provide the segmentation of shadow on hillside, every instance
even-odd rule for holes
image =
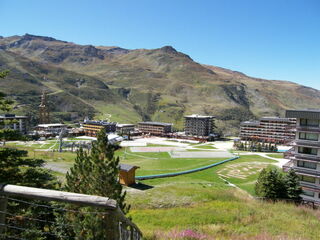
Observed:
[[[141,183],[138,183],[134,184],[129,186],[129,187],[144,191],[144,190],[148,190],[154,188],[153,186],[148,185]]]

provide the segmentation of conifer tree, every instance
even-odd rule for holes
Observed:
[[[50,171],[43,168],[44,160],[28,158],[28,151],[9,148],[4,148],[0,147],[0,183],[4,183],[25,186],[52,189],[59,189],[59,184],[57,180]],[[32,239],[39,240],[52,239],[52,238],[43,237],[41,233],[45,229],[52,231],[55,227],[53,225],[47,223],[55,221],[53,210],[50,208],[36,208],[29,204],[9,200],[7,210],[9,213],[20,217],[20,221],[16,218],[8,218],[6,224],[33,230],[29,232],[26,231],[22,232],[16,229],[7,228],[6,233],[8,235],[19,236],[24,239]],[[44,218],[49,222],[29,221],[24,220],[25,217],[36,219],[42,219]],[[41,202],[34,200],[30,200],[27,202],[32,203],[51,205],[47,202]]]
[[[261,143],[259,143],[257,149],[258,152],[262,152],[262,147]]]
[[[282,172],[277,168],[273,167],[269,167],[264,169],[263,169],[259,176],[255,186],[255,190],[257,195],[261,197],[264,197],[268,199],[283,199],[287,198],[287,194],[286,189],[284,178]]]
[[[77,153],[74,165],[67,174],[66,179],[67,179],[66,188],[69,191],[79,193],[102,196],[116,200],[120,209],[126,214],[129,210],[129,206],[125,205],[125,199],[126,193],[122,191],[122,185],[118,182],[119,168],[119,157],[114,157],[114,146],[108,143],[105,130],[101,130],[98,134],[97,141],[92,143],[92,148],[90,154],[88,154],[81,149]],[[93,240],[107,239],[107,231],[106,220],[104,216],[97,214],[98,215],[70,216],[68,217],[78,226],[75,230],[76,239]],[[93,211],[102,211],[98,209],[93,209]]]
[[[294,170],[290,169],[286,175],[285,176],[285,183],[287,194],[287,198],[290,199],[298,201],[301,200],[300,193],[301,195],[302,191],[300,184],[299,186],[299,177],[295,172]]]
[[[291,170],[287,173],[282,172],[277,168],[273,167],[269,167],[262,170],[259,176],[255,186],[255,191],[258,196],[263,197],[274,200],[279,199],[289,199],[297,201],[301,200],[300,194],[302,193],[302,189],[299,185],[299,178],[293,170]]]

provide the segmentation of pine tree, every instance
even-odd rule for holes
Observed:
[[[300,184],[299,186],[299,178],[297,174],[296,174],[294,170],[290,169],[286,175],[285,176],[285,180],[284,178],[286,189],[286,194],[288,199],[296,200],[297,201],[301,200],[300,193],[301,195],[302,191]]]
[[[286,187],[283,175],[281,171],[277,168],[273,167],[269,167],[267,168],[262,170],[262,171],[259,176],[255,186],[255,190],[257,195],[261,197],[265,197],[265,198],[274,200],[279,199],[283,199],[287,198],[287,194]]]
[[[51,172],[43,168],[44,161],[39,159],[34,159],[28,158],[28,152],[26,151],[8,148],[0,148],[0,183],[4,183],[25,186],[52,189],[59,189],[59,185],[56,178],[52,174]],[[9,201],[7,210],[9,213],[20,217],[24,221],[19,221],[15,218],[8,218],[6,224],[33,230],[29,232],[22,232],[19,230],[7,228],[6,233],[9,235],[14,235],[19,236],[24,239],[34,239],[36,240],[53,239],[49,237],[47,238],[41,237],[41,230],[46,229],[52,231],[54,230],[54,226],[47,223],[55,221],[53,210],[50,208],[41,208],[33,207],[32,205],[20,202],[13,201]],[[36,219],[45,219],[49,222],[29,221],[24,220],[24,217]],[[51,205],[47,202],[41,202],[33,200],[28,200],[29,203],[36,203],[38,204]]]
[[[258,152],[262,152],[262,147],[261,143],[259,143],[257,149]]]
[[[122,185],[118,182],[119,168],[119,157],[114,157],[114,146],[108,143],[105,130],[98,132],[97,141],[92,143],[92,148],[90,154],[88,154],[81,149],[77,152],[77,156],[75,160],[75,164],[67,174],[66,179],[67,179],[66,188],[69,191],[79,193],[95,195],[106,197],[116,200],[120,209],[126,214],[129,210],[129,206],[125,205],[125,199],[126,193],[122,191]],[[81,216],[73,215],[68,216],[74,223],[78,227],[74,229],[76,237],[76,239],[94,240],[107,239],[107,222],[105,216],[97,214],[98,215],[85,215]],[[99,209],[94,209],[91,211],[102,211]]]

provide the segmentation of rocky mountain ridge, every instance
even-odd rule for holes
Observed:
[[[125,122],[135,122],[141,120],[149,120],[173,122],[177,128],[183,127],[183,116],[190,113],[209,114],[217,116],[217,124],[221,131],[234,135],[240,121],[256,118],[267,115],[283,116],[285,109],[298,108],[318,107],[320,103],[320,91],[290,82],[267,80],[249,77],[242,73],[218,67],[201,64],[193,61],[191,57],[169,46],[156,49],[141,49],[129,50],[118,47],[83,45],[62,41],[49,37],[43,37],[26,34],[27,35],[0,38],[0,69],[10,69],[10,76],[4,81],[0,82],[0,87],[5,89],[12,97],[16,98],[18,105],[27,106],[38,99],[42,89],[47,89],[51,100],[55,105],[52,110],[56,116],[56,120],[72,121],[87,115],[98,118],[105,118],[106,114],[111,114],[111,120]]]

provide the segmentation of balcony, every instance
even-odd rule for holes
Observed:
[[[302,181],[299,182],[299,183],[301,187],[310,189],[316,191],[320,191],[320,186],[319,184],[315,184]]]
[[[315,177],[320,178],[320,171],[319,171],[312,169],[304,168],[293,166],[294,167],[290,167],[299,175],[299,174],[302,175],[311,176]]]
[[[304,126],[297,126],[296,130],[300,132],[300,131],[305,132],[311,132],[320,133],[320,127]]]
[[[294,160],[307,160],[316,161],[320,161],[320,156],[316,155],[306,154],[297,153],[293,153],[294,157],[293,156]]]
[[[289,154],[291,155],[288,155],[288,157],[284,157],[294,161],[304,161],[318,163],[320,162],[320,157],[319,159],[315,159],[304,157],[298,157],[293,154]]]
[[[291,168],[292,169],[299,175],[299,174],[304,175],[316,177],[319,177],[320,179],[320,171],[316,170],[317,169],[312,169],[301,167],[295,166],[293,160],[290,160],[290,161],[283,165],[283,170],[284,172],[288,172]],[[310,184],[312,183],[307,183]],[[319,187],[320,189],[320,184]]]
[[[287,172],[294,167],[294,163],[292,160],[283,165],[283,167],[282,167],[284,172]]]
[[[320,148],[320,142],[318,141],[306,140],[298,139],[294,141],[292,145],[295,146],[307,147],[311,147]]]

